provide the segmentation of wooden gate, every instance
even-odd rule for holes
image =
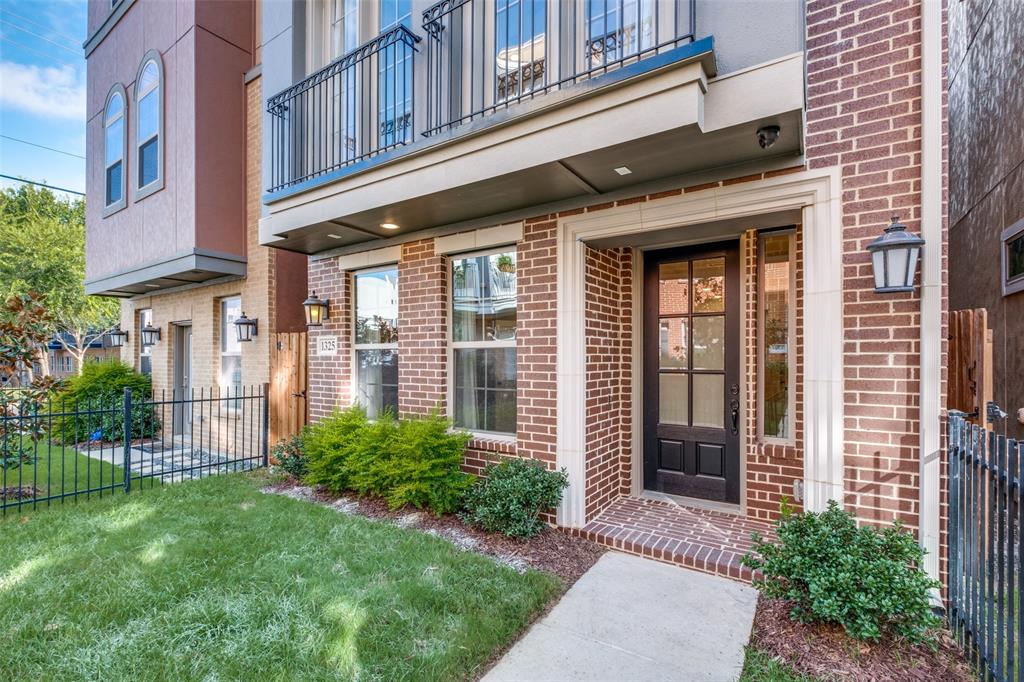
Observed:
[[[275,444],[282,439],[299,433],[306,422],[307,358],[307,332],[286,332],[275,334],[271,346],[271,371],[269,391],[269,419],[270,445]]]
[[[992,399],[993,391],[992,356],[992,331],[988,328],[986,308],[952,311],[950,315],[949,328],[948,407],[966,413],[974,423],[984,423],[986,406]]]

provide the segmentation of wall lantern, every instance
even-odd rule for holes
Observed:
[[[147,323],[147,325],[141,329],[141,340],[143,346],[151,346],[158,342],[161,338],[161,329],[153,326],[152,323]]]
[[[236,318],[234,322],[238,342],[251,342],[254,336],[258,335],[258,323],[257,319],[252,319],[248,318],[243,311],[240,317]]]
[[[871,254],[876,293],[912,292],[914,288],[914,280],[921,249],[925,242],[922,238],[906,231],[906,226],[899,223],[899,216],[893,216],[891,224],[885,229],[884,233],[868,245],[867,249]]]
[[[317,298],[315,289],[309,297],[302,303],[305,309],[306,321],[307,326],[312,327],[317,327],[322,326],[324,320],[328,318],[329,300]]]
[[[122,331],[119,327],[110,331],[107,336],[110,347],[118,348],[124,346],[128,339],[128,331]]]

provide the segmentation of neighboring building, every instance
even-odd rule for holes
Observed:
[[[74,347],[75,343],[73,337],[64,334],[64,344],[56,337],[47,344],[47,358],[49,374],[57,378],[65,378],[79,374],[78,360],[73,353],[68,350],[67,346]],[[119,349],[111,347],[105,336],[92,340],[87,347],[84,359],[85,362],[96,362],[120,357]],[[41,367],[34,368],[36,375],[40,375]]]
[[[949,202],[950,224],[950,310],[986,308],[992,339],[992,399],[1009,417],[994,423],[991,428],[1015,438],[1024,438],[1024,241],[1024,103],[1020,77],[1024,74],[1024,48],[1018,38],[1024,33],[1024,3],[971,0],[949,5],[949,129],[950,181]]]
[[[942,3],[905,0],[847,2],[784,0],[743,1],[475,0],[428,2],[405,0],[300,0],[268,4],[263,16],[262,245],[310,254],[309,287],[330,301],[330,318],[309,334],[309,410],[314,420],[354,401],[408,415],[438,408],[476,435],[465,462],[473,472],[500,456],[528,457],[568,471],[570,484],[556,521],[604,541],[623,501],[653,497],[762,520],[773,518],[783,496],[816,510],[834,498],[867,523],[903,519],[930,552],[927,569],[937,574],[942,543],[939,451],[945,390],[944,24]],[[927,241],[913,293],[876,294],[867,247],[895,215]],[[667,541],[648,550],[668,559]]]
[[[158,391],[228,389],[261,384],[269,380],[270,347],[274,332],[305,330],[301,302],[306,295],[306,258],[301,255],[259,247],[261,96],[259,5],[255,0],[219,1],[89,0],[86,53],[88,67],[87,182],[87,293],[122,297],[121,328],[129,333],[121,358],[151,376]],[[252,344],[238,344],[232,322],[242,312],[258,321],[258,332]],[[159,342],[143,347],[140,330],[149,323],[160,330]]]

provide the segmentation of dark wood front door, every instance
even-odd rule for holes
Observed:
[[[739,503],[739,298],[739,244],[735,241],[645,253],[644,322],[644,488],[668,493],[732,503]]]

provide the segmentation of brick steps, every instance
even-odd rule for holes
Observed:
[[[749,535],[755,531],[765,535],[771,535],[771,526],[767,523],[732,514],[684,506],[671,502],[623,496],[611,504],[583,528],[569,530],[572,534],[611,548],[687,568],[746,582],[751,582],[751,571],[740,565],[740,558],[753,546]]]

